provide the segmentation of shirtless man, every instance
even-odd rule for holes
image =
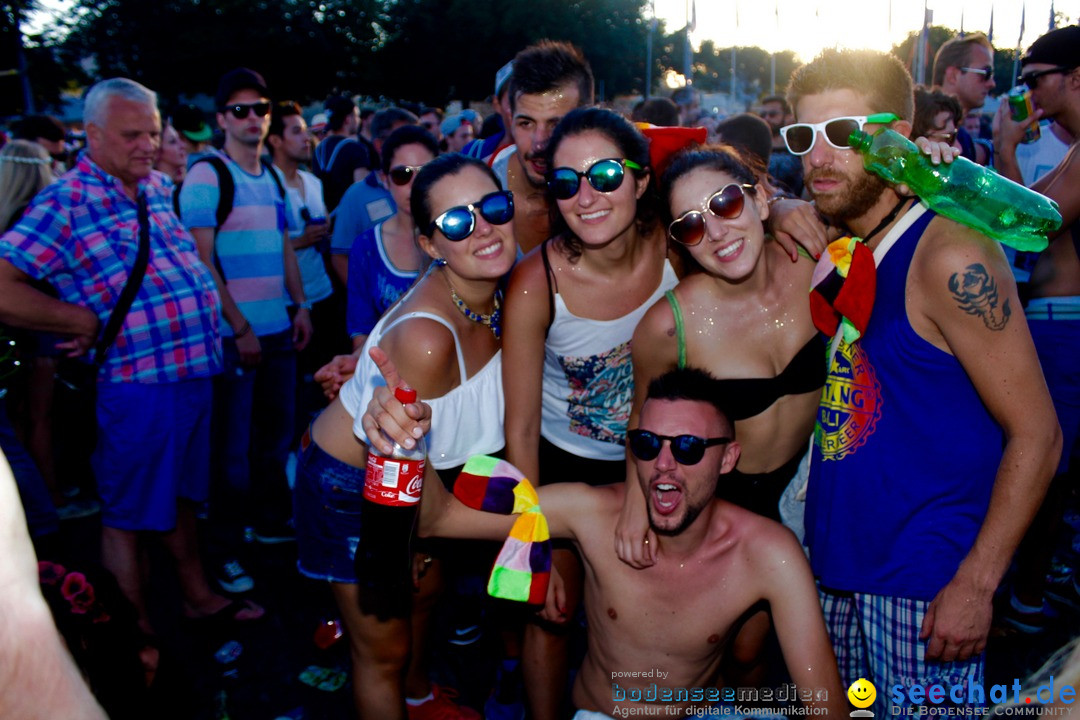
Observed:
[[[806,704],[824,707],[837,716],[848,711],[808,565],[795,537],[779,524],[714,497],[716,483],[735,466],[741,452],[717,392],[717,381],[702,370],[686,369],[671,371],[650,383],[638,430],[629,441],[648,502],[650,523],[657,536],[656,564],[638,571],[618,560],[613,544],[616,522],[624,500],[625,484],[595,487],[575,482],[542,486],[538,494],[553,537],[574,540],[585,562],[585,604],[589,630],[587,652],[571,695],[580,719],[647,713],[675,717],[690,715],[703,704],[664,699],[668,691],[717,688],[721,655],[733,625],[753,607],[765,601],[771,608],[785,661],[799,691],[812,691],[816,698]],[[471,510],[446,493],[434,475],[424,486],[420,534],[446,537],[503,539],[514,519]],[[406,438],[400,427],[414,427],[406,415],[419,418],[418,408],[388,402],[389,393],[377,395],[363,421],[369,437],[377,437],[375,416],[384,431]],[[632,698],[652,692],[653,683],[663,708],[655,704],[638,710]],[[388,362],[382,364],[390,388],[400,380]],[[622,676],[655,669],[655,677]]]

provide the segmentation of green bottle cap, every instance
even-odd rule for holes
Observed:
[[[848,140],[850,147],[858,151],[862,151],[868,149],[871,143],[871,136],[867,133],[861,130],[854,130],[849,136]]]

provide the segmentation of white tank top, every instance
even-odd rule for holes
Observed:
[[[571,313],[558,292],[554,296],[554,317],[546,339],[542,387],[542,436],[560,449],[584,458],[618,461],[625,458],[625,438],[633,395],[633,378],[630,342],[637,324],[646,311],[677,283],[678,279],[669,262],[665,260],[661,281],[656,289],[646,301],[628,314],[612,320],[596,320],[579,317]]]
[[[467,378],[465,361],[457,333],[448,321],[429,312],[413,312],[398,317],[388,324],[385,314],[374,327],[365,344],[354,375],[342,387],[339,394],[342,404],[354,419],[353,432],[363,442],[368,442],[360,421],[376,387],[386,385],[377,367],[368,354],[368,349],[379,342],[386,333],[399,324],[413,318],[430,319],[446,327],[454,338],[461,383],[440,398],[420,398],[432,407],[432,426],[426,438],[428,449],[428,460],[436,470],[450,469],[462,465],[474,454],[492,454],[502,449],[505,443],[503,430],[504,402],[501,374],[501,349],[475,375]]]

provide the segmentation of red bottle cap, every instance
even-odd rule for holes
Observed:
[[[417,393],[415,389],[403,386],[400,386],[394,389],[394,395],[396,399],[405,404],[414,403],[417,399]]]

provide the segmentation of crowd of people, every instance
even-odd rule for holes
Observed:
[[[69,592],[70,572],[56,601],[105,623],[130,618],[129,663],[137,682],[152,684],[161,653],[150,610],[148,546],[164,545],[179,584],[185,618],[254,625],[275,609],[255,602],[245,558],[265,545],[295,544],[298,574],[329,585],[348,641],[354,709],[360,718],[609,719],[659,695],[669,717],[722,709],[720,690],[795,682],[808,712],[848,713],[846,689],[862,677],[879,688],[873,712],[889,715],[890,687],[982,685],[990,629],[1037,635],[1080,606],[1080,579],[1061,561],[1077,484],[1069,462],[1080,428],[1080,377],[1069,359],[1080,330],[1080,25],[1041,36],[1020,59],[1034,113],[1017,122],[1003,100],[991,122],[973,122],[994,86],[993,46],[980,33],[950,39],[936,55],[932,87],[915,86],[900,60],[874,51],[828,50],[793,72],[785,95],[765,96],[751,112],[724,118],[703,110],[692,86],[622,111],[595,103],[593,73],[581,49],[548,39],[527,47],[495,74],[492,116],[404,103],[371,111],[337,95],[310,117],[251,68],[235,68],[219,77],[212,118],[193,106],[161,107],[154,91],[128,78],[101,80],[84,95],[85,148],[69,157],[66,128],[47,115],[21,119],[0,154],[0,318],[5,334],[0,440],[18,486],[46,597],[57,584],[60,521],[101,513],[101,561],[118,593]],[[497,456],[531,480],[554,541],[550,552],[524,553],[550,588],[543,606],[484,602],[502,652],[482,709],[458,703],[428,672],[433,612],[470,577],[483,582],[514,519],[463,505],[454,485],[470,457]],[[1064,220],[1043,253],[1017,253],[947,218],[866,170],[848,135],[887,128],[912,138],[938,163],[965,156],[1055,200]],[[414,448],[422,437],[428,454],[420,517],[409,547],[384,548],[364,519],[370,449]],[[101,717],[58,641],[28,652],[0,614],[0,694],[6,657],[38,656],[17,680],[26,689],[57,683],[50,716]],[[358,555],[396,550],[408,592],[394,595],[392,578],[364,577]],[[114,687],[85,666],[97,655],[72,650],[105,712],[116,713]],[[19,574],[17,611],[40,622],[40,606]],[[4,550],[31,567],[20,519]],[[575,661],[571,639],[585,626],[585,659]],[[825,292],[819,277],[832,266],[843,269]],[[402,403],[392,391],[411,386],[420,400]]]

